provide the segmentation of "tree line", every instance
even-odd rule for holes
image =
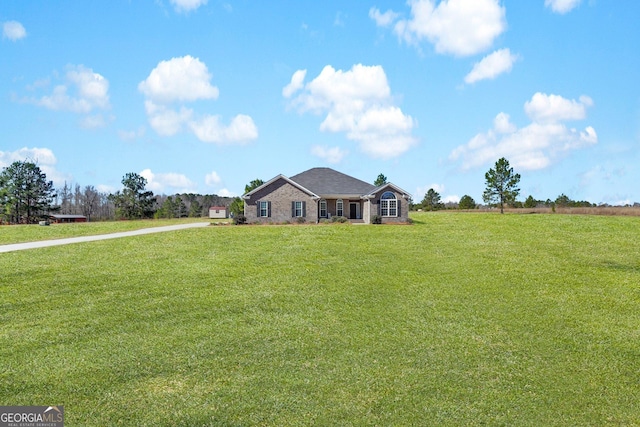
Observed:
[[[0,224],[32,224],[56,214],[69,215],[84,215],[89,221],[102,220],[156,218],[207,217],[210,206],[229,206],[235,199],[211,194],[205,195],[189,193],[170,195],[156,195],[146,189],[147,179],[135,173],[128,173],[122,178],[123,189],[113,193],[102,192],[90,185],[83,187],[78,184],[72,185],[65,182],[61,189],[56,190],[53,184],[34,161],[15,161],[3,169],[0,175]]]
[[[500,208],[502,214],[505,207],[516,208],[532,208],[545,207],[554,209],[558,207],[597,207],[595,203],[573,200],[563,193],[554,199],[539,200],[530,195],[523,201],[517,200],[520,190],[518,186],[521,178],[510,165],[506,158],[501,158],[496,163],[485,175],[485,183],[486,187],[483,193],[483,201],[487,207]],[[429,188],[421,202],[411,204],[411,209],[416,210],[433,211],[445,209],[455,209],[468,210],[482,207],[470,195],[464,195],[458,203],[443,203],[440,195],[435,189]]]
[[[170,195],[155,195],[146,188],[147,180],[139,174],[129,172],[122,178],[123,189],[113,193],[101,192],[91,185],[82,188],[78,183],[73,187],[66,183],[58,192],[35,162],[27,161],[17,161],[2,169],[0,176],[0,223],[19,224],[31,224],[55,214],[82,215],[91,220],[199,217],[207,217],[209,206],[227,206],[235,217],[241,217],[243,213],[243,200],[238,197],[233,198],[214,195],[204,195],[188,193]],[[486,206],[499,208],[502,214],[505,206],[514,208],[557,207],[592,207],[596,205],[586,201],[574,201],[563,193],[554,200],[537,200],[530,195],[524,202],[518,201],[520,175],[514,172],[507,159],[501,158],[485,175],[485,190],[482,197]],[[464,209],[475,209],[480,206],[470,195],[464,195],[457,204],[445,204],[436,190],[429,188],[420,204],[411,202],[410,208],[430,211],[453,208]],[[263,180],[255,179],[245,186],[245,193],[263,184]],[[379,186],[387,183],[387,177],[380,173],[373,184]]]

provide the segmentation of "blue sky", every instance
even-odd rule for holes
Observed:
[[[291,176],[312,167],[327,166],[372,183],[380,172],[420,201],[430,187],[449,202],[468,194],[480,203],[484,186],[484,173],[504,156],[521,176],[521,201],[529,195],[542,200],[564,194],[576,200],[615,204],[640,202],[640,44],[640,3],[602,0],[516,0],[310,1],[261,2],[244,0],[66,1],[3,0],[0,4],[0,168],[23,158],[35,160],[55,184],[93,185],[103,191],[117,191],[126,172],[141,173],[154,193],[191,192],[237,196],[252,179],[268,180],[279,174]]]

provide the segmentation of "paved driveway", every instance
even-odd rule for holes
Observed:
[[[0,253],[7,252],[30,249],[62,245],[76,243],[87,242],[133,236],[162,232],[173,231],[191,228],[202,227],[208,226],[210,222],[202,222],[200,223],[193,223],[167,226],[148,228],[138,230],[91,236],[86,236],[70,238],[51,240],[32,242],[4,245],[0,245]]]

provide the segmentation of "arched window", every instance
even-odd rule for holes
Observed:
[[[398,208],[397,203],[397,199],[394,193],[390,192],[386,192],[381,196],[380,203],[380,212],[381,216],[386,217],[397,217]]]
[[[343,201],[342,199],[338,199],[336,202],[336,216],[344,216],[344,208]]]

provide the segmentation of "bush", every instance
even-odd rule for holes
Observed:
[[[374,215],[372,218],[372,224],[382,224],[382,217],[379,215]]]
[[[345,223],[349,221],[348,220],[346,217],[342,216],[333,216],[331,219],[332,223],[333,222]]]
[[[298,217],[297,216],[296,221],[298,224],[302,224],[306,222],[306,219],[303,217]]]
[[[246,216],[239,214],[241,215],[238,215],[234,216],[233,220],[233,224],[236,225],[240,225],[245,224],[247,223],[247,219]]]

